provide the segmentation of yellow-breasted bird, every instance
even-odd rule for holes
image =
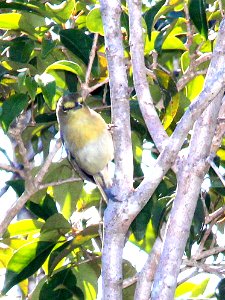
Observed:
[[[60,130],[61,137],[66,149],[69,160],[76,170],[79,175],[84,179],[95,181],[105,201],[106,199],[106,190],[110,188],[111,184],[111,180],[108,174],[107,165],[113,158],[113,143],[111,134],[109,131],[108,126],[100,114],[91,109],[84,103],[82,98],[79,93],[74,93],[61,97],[57,104],[57,108],[56,112]]]

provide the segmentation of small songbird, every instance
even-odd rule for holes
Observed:
[[[113,158],[114,153],[112,137],[110,132],[108,126],[100,114],[91,109],[84,103],[82,98],[79,93],[72,93],[74,94],[69,94],[60,98],[58,102],[56,111],[62,140],[65,146],[69,160],[79,175],[84,179],[94,181],[97,185],[104,199],[106,197],[106,191],[111,187],[111,179],[108,175],[107,165]]]

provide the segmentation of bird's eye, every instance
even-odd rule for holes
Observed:
[[[75,102],[75,109],[77,109],[82,108],[82,104],[78,102]]]
[[[66,112],[70,110],[74,109],[76,104],[75,105],[74,101],[67,101],[69,102],[65,102],[63,105],[63,111]]]

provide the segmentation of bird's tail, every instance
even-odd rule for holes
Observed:
[[[95,175],[93,175],[94,180],[102,196],[104,201],[107,203],[109,199],[110,195],[110,189],[112,185],[112,180],[109,175],[108,169],[106,166],[101,172]]]

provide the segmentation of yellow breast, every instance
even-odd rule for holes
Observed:
[[[107,125],[104,120],[99,114],[92,110],[84,106],[82,109],[68,111],[67,116],[67,121],[69,126],[63,126],[61,123],[61,130],[66,147],[75,158],[80,168],[89,174],[92,175],[96,174],[102,170],[113,158],[113,147],[112,138],[110,133],[107,128]]]

